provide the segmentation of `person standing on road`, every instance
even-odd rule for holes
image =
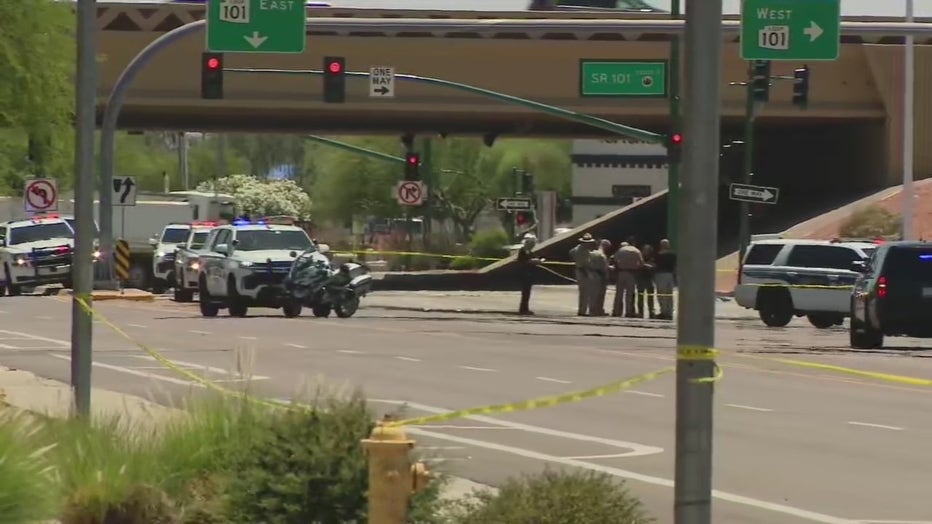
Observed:
[[[640,250],[634,245],[635,239],[630,236],[613,255],[617,274],[616,287],[612,316],[624,316],[630,318],[635,318],[636,274],[643,264],[643,259]]]
[[[518,314],[523,315],[531,315],[535,314],[529,308],[529,302],[534,279],[535,267],[542,263],[545,259],[532,257],[532,252],[537,242],[537,237],[530,233],[526,233],[523,238],[522,246],[519,250],[516,257],[521,287],[521,296]]]
[[[654,248],[650,245],[644,245],[642,249],[643,264],[637,273],[637,287],[636,316],[639,318],[648,318],[653,319],[658,318],[655,309],[655,286],[654,282],[655,262]],[[647,305],[647,311],[644,310],[645,298]]]
[[[610,267],[604,248],[605,239],[601,243],[597,244],[593,243],[593,248],[590,252],[589,258],[590,284],[590,295],[589,316],[605,316],[604,306],[604,302]]]
[[[673,320],[673,294],[676,280],[675,277],[677,262],[677,258],[671,247],[669,239],[662,239],[659,244],[659,249],[655,259],[655,270],[654,279],[656,286],[660,311],[658,318],[666,320]]]
[[[602,281],[597,288],[598,292],[598,297],[596,300],[596,304],[598,304],[598,310],[601,316],[607,315],[605,308],[605,302],[607,290],[610,281],[614,270],[612,263],[612,254],[613,256],[611,240],[603,239],[600,242],[600,249],[606,259],[607,270]]]
[[[575,277],[578,289],[578,303],[577,314],[580,316],[587,316],[591,299],[589,292],[592,286],[590,280],[589,259],[593,246],[597,243],[590,233],[585,233],[579,240],[579,244],[570,250],[569,254],[575,265]]]

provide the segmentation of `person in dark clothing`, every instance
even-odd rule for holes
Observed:
[[[536,236],[529,233],[524,235],[523,240],[523,244],[517,254],[516,258],[521,287],[521,298],[518,313],[522,315],[531,315],[535,314],[529,308],[529,302],[534,279],[535,266],[540,264],[545,260],[542,258],[536,258],[532,257],[532,252],[537,240]]]
[[[655,265],[654,280],[656,285],[660,312],[658,318],[666,320],[673,320],[673,295],[675,284],[675,277],[677,261],[676,255],[672,250],[669,240],[664,239],[660,241],[659,250],[655,257]]]
[[[655,311],[655,287],[654,283],[655,263],[655,255],[652,246],[648,245],[644,245],[642,249],[643,264],[637,272],[636,276],[637,296],[635,316],[639,318],[647,317],[653,319],[658,317]],[[648,310],[646,316],[644,306],[645,298],[646,298]]]

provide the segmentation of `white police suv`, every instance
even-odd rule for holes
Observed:
[[[74,233],[67,221],[56,215],[38,215],[31,218],[0,223],[0,296],[7,294],[14,296],[19,295],[24,288],[33,288],[39,285],[58,284],[71,288],[72,268],[72,254],[74,243]]]
[[[210,239],[209,235],[219,223],[212,221],[191,222],[186,240],[176,246],[174,254],[174,269],[173,300],[177,302],[192,302],[194,291],[197,291],[200,262],[199,257],[207,248]]]
[[[295,317],[301,314],[301,305],[292,299],[285,289],[284,281],[296,256],[314,245],[304,230],[294,225],[272,224],[260,220],[255,222],[237,220],[232,224],[217,227],[211,235],[210,245],[199,256],[198,290],[201,315],[208,317],[216,316],[220,309],[226,308],[231,316],[244,317],[250,307],[281,308],[286,317]]]
[[[825,328],[841,324],[850,312],[850,300],[852,287],[859,275],[852,263],[868,260],[878,245],[869,241],[834,241],[782,239],[781,238],[752,241],[743,259],[734,296],[736,303],[746,308],[758,310],[761,320],[769,327],[784,327],[796,316],[806,316],[814,327]]]

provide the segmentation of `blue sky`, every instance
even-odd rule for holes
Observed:
[[[528,4],[528,0],[361,0],[328,0],[333,6],[342,7],[413,9],[451,10],[462,9],[482,11],[519,11],[525,9]],[[904,16],[906,0],[841,0],[843,15],[858,16]],[[914,0],[916,17],[932,17],[932,0]],[[740,8],[740,0],[723,0],[726,13],[738,14]],[[647,0],[661,9],[669,9],[670,0]],[[160,0],[121,0],[130,3],[158,3]]]

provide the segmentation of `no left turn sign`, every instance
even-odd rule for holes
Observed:
[[[55,180],[51,179],[34,179],[26,182],[24,193],[24,207],[26,212],[42,212],[57,211],[58,200],[57,187]]]

